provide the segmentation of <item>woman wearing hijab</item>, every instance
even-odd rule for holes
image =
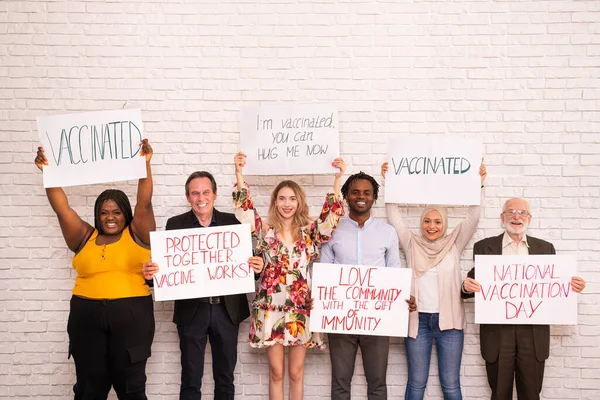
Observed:
[[[395,228],[408,265],[413,271],[412,294],[416,299],[418,313],[411,313],[409,319],[409,335],[405,340],[408,365],[408,380],[405,395],[406,400],[423,400],[428,378],[433,343],[435,339],[438,361],[439,377],[442,389],[444,400],[462,400],[460,383],[460,368],[464,339],[463,328],[465,324],[463,304],[460,296],[462,281],[460,263],[460,256],[476,229],[480,217],[481,209],[480,205],[470,207],[466,218],[447,235],[448,220],[447,210],[440,206],[428,206],[423,210],[420,221],[420,235],[411,232],[406,225],[397,204],[386,204],[388,221]],[[480,172],[482,186],[487,174],[485,166],[482,160]],[[382,164],[382,176],[388,171],[388,162]]]

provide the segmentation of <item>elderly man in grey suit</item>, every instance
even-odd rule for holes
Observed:
[[[516,378],[518,400],[540,400],[545,362],[549,356],[550,338],[550,327],[546,325],[493,325],[481,324],[480,329],[480,343],[481,353],[486,363],[488,382],[492,391],[491,400],[512,400],[513,384]],[[524,255],[555,254],[555,247],[548,242],[525,234],[532,219],[528,202],[520,198],[506,200],[500,215],[505,231],[498,236],[483,239],[474,245],[474,255]],[[474,297],[474,293],[481,290],[479,283],[475,279],[475,271],[473,267],[463,283],[462,298]],[[585,281],[579,277],[572,277],[571,284],[574,292],[581,292],[585,286]]]

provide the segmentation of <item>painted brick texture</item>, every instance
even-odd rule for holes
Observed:
[[[483,139],[489,176],[486,185],[484,211],[478,231],[462,257],[464,273],[471,267],[472,242],[500,232],[499,215],[502,203],[507,197],[524,196],[530,200],[534,216],[530,233],[553,242],[559,254],[576,254],[580,273],[588,282],[585,293],[579,296],[579,326],[552,328],[551,357],[547,362],[543,399],[600,399],[600,19],[600,3],[596,0],[491,1],[347,0],[215,0],[29,1],[1,0],[0,5],[0,375],[0,399],[36,398],[69,399],[75,375],[72,360],[67,359],[66,321],[74,278],[71,257],[42,187],[42,176],[32,163],[38,143],[35,118],[42,115],[141,107],[147,135],[153,145],[154,205],[159,229],[163,229],[167,218],[187,210],[183,185],[188,174],[200,168],[214,172],[219,184],[218,209],[231,210],[230,189],[235,180],[232,159],[239,147],[238,111],[242,105],[263,102],[329,102],[339,106],[341,153],[351,166],[348,172],[362,170],[379,178],[379,166],[385,159],[387,139],[394,134],[457,133]],[[172,320],[172,302],[156,304],[157,330],[148,369],[148,395],[150,399],[177,399],[180,372],[178,340]],[[241,325],[236,381],[238,398],[265,400],[268,396],[268,365],[265,352],[246,345],[248,322]],[[466,304],[468,317],[461,377],[465,400],[490,398],[482,360],[479,354],[478,327],[473,324],[473,303]],[[305,397],[312,400],[329,398],[330,363],[327,352],[310,351],[306,360]],[[407,372],[402,339],[392,339],[388,372],[389,398],[403,398]],[[92,222],[93,202],[106,184],[66,189],[71,204],[82,217]],[[313,216],[332,180],[330,176],[297,176],[309,196]],[[269,192],[282,177],[248,177],[261,212],[266,214]],[[352,398],[366,399],[366,382],[358,356]],[[442,399],[433,358],[426,399]],[[207,362],[203,393],[212,396],[212,373]],[[114,184],[134,198],[135,182]],[[451,227],[466,213],[463,208],[451,209]],[[412,228],[416,228],[419,209],[407,209]],[[385,217],[382,200],[378,203],[374,214]]]

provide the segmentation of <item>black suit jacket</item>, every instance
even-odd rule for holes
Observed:
[[[480,324],[480,344],[482,357],[488,362],[493,363],[498,359],[500,348],[500,336],[504,334],[506,325],[486,324]],[[547,325],[531,325],[533,330],[535,346],[536,358],[540,361],[544,361],[549,357],[550,339],[550,327]],[[473,256],[478,255],[502,255],[502,246],[503,234],[498,236],[486,238],[474,244]],[[530,255],[551,254],[556,254],[554,246],[550,243],[534,237],[527,236],[527,240]],[[468,277],[475,279],[474,267],[468,272]],[[461,292],[463,298],[475,297],[473,293],[466,294]]]
[[[233,295],[224,296],[224,301],[226,309],[233,323],[238,324],[251,315],[250,312],[246,295],[244,294],[237,294]],[[198,298],[190,299],[176,300],[174,310],[173,322],[178,325],[185,325],[191,323],[200,302]],[[166,230],[186,229],[194,227],[194,221],[196,217],[191,210],[183,214],[168,219],[166,226]],[[233,214],[220,212],[214,208],[213,213],[213,218],[217,226],[232,225],[240,223]]]

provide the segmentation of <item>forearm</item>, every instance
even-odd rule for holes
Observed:
[[[70,208],[67,197],[64,191],[61,187],[55,187],[51,188],[46,188],[46,192],[49,203],[54,211],[59,217],[65,214],[70,211]]]
[[[153,182],[151,169],[150,162],[146,162],[146,178],[140,179],[138,183],[137,197],[136,208],[150,209],[152,206],[151,201],[153,193]]]
[[[333,189],[334,198],[337,202],[339,196],[341,184],[341,176],[337,176],[337,173],[334,180]]]
[[[242,173],[236,171],[236,178],[237,190],[240,191],[244,188],[244,179]]]

